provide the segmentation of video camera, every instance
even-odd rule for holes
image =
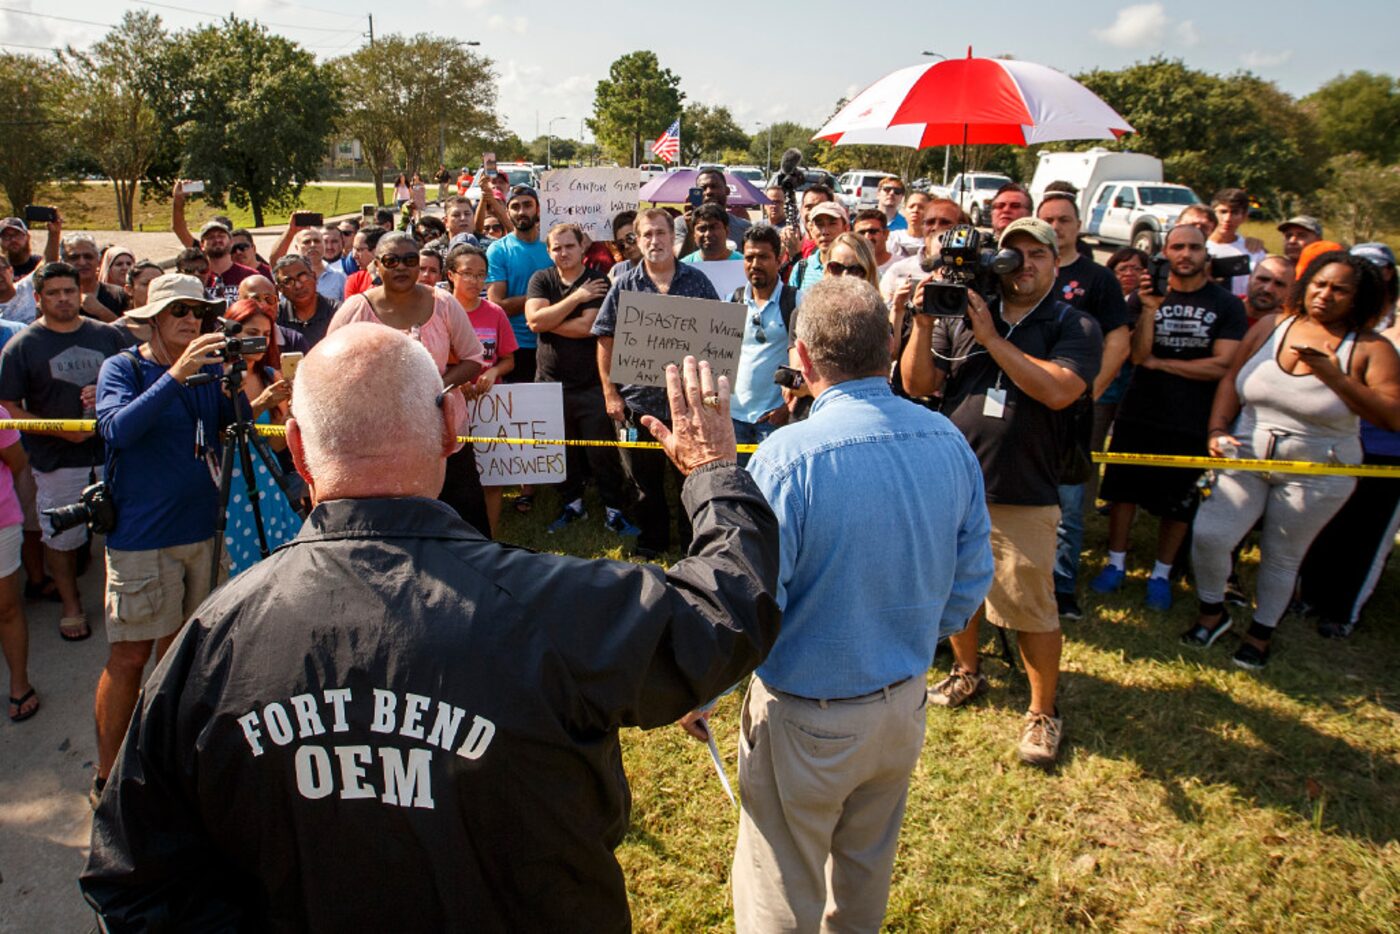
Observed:
[[[94,482],[81,491],[78,503],[46,510],[41,513],[50,521],[52,533],[56,535],[84,524],[95,534],[108,534],[115,529],[117,516],[115,503],[109,486],[104,482]]]
[[[969,289],[973,289],[989,302],[1000,295],[1000,276],[1016,272],[1023,264],[1022,254],[1017,250],[1008,248],[996,249],[993,240],[971,225],[959,225],[950,229],[943,237],[940,255],[921,264],[925,271],[944,270],[943,281],[929,281],[923,286],[924,301],[919,313],[938,317],[961,318],[967,313]]]
[[[220,317],[215,320],[225,339],[218,355],[225,361],[238,361],[246,354],[255,354],[265,352],[268,348],[268,340],[267,336],[247,337],[238,337],[243,329],[242,322]]]

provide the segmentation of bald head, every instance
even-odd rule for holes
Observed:
[[[1204,243],[1206,239],[1206,233],[1196,226],[1189,224],[1178,224],[1168,231],[1164,242],[1164,246],[1180,240],[1187,242],[1197,242]]]
[[[239,284],[237,295],[239,300],[252,298],[256,299],[266,295],[271,295],[275,301],[278,293],[272,281],[261,275],[255,275],[244,278]]]
[[[357,323],[338,329],[317,345],[299,367],[287,435],[298,469],[311,485],[315,502],[344,498],[419,496],[437,497],[443,481],[445,459],[452,435],[435,400],[443,386],[436,365],[422,345],[395,329],[372,323]]]

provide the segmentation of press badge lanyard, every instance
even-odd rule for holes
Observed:
[[[999,367],[995,385],[988,389],[984,401],[983,415],[992,418],[1004,418],[1004,413],[1008,392],[1002,385],[1003,372]],[[1008,341],[1016,329],[1029,315],[1021,317],[1016,323],[1009,325],[1008,332],[1002,337]],[[999,307],[998,316],[1005,323]]]

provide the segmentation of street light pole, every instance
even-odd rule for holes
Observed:
[[[550,119],[547,123],[547,145],[546,164],[547,168],[552,168],[552,127],[553,123],[568,118],[561,116]]]

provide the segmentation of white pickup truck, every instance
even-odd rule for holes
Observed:
[[[1151,254],[1159,248],[1183,208],[1201,202],[1195,192],[1185,186],[1164,182],[1162,161],[1148,154],[1110,151],[1101,146],[1080,152],[1041,152],[1030,188],[1032,197],[1038,205],[1047,186],[1054,181],[1070,182],[1077,190],[1083,235],[1106,247],[1133,246]]]
[[[990,224],[990,205],[998,189],[1012,181],[1008,176],[998,173],[971,172],[957,174],[945,191],[930,188],[930,193],[946,196],[957,203],[971,218],[973,224],[977,226],[986,226]]]

